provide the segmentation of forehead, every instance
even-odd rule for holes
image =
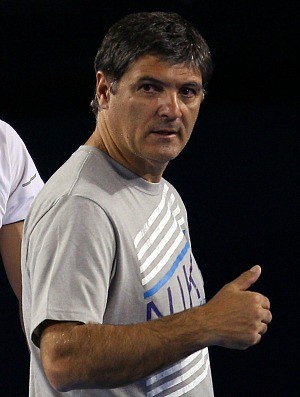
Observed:
[[[146,55],[139,58],[129,66],[129,67],[120,80],[128,83],[133,82],[148,78],[151,78],[168,82],[170,81],[181,83],[183,84],[189,82],[196,82],[200,84],[202,83],[202,76],[200,71],[192,67],[182,63],[178,64],[174,64],[169,61],[162,60],[158,57],[153,55]]]

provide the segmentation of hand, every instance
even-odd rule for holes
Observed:
[[[243,273],[237,278],[223,287],[205,306],[209,326],[212,333],[214,342],[213,344],[234,349],[245,349],[260,342],[262,335],[266,333],[267,329],[267,324],[271,323],[272,317],[270,310],[270,303],[268,298],[259,293],[248,291],[248,288],[257,281],[261,273],[261,267],[257,265]]]

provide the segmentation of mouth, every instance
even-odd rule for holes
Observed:
[[[156,135],[169,137],[173,136],[178,135],[179,132],[177,130],[167,129],[161,129],[157,130],[153,130],[150,132]]]

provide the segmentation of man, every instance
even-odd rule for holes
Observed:
[[[35,166],[22,140],[13,128],[5,122],[0,120],[0,215],[0,251],[7,276],[12,288],[18,299],[21,307],[21,270],[20,266],[21,258],[21,240],[24,220],[28,212],[30,206],[34,198],[43,186],[43,183]]]
[[[32,350],[31,361],[30,396],[63,396],[65,391],[70,396],[214,396],[207,346],[218,345],[230,348],[244,349],[259,342],[271,320],[270,305],[267,297],[247,290],[259,277],[260,269],[257,265],[226,286],[206,304],[201,273],[192,254],[186,212],[178,193],[162,176],[167,164],[181,152],[191,135],[211,71],[210,53],[206,43],[195,29],[176,14],[158,13],[140,13],[127,16],[112,27],[104,38],[96,57],[96,95],[93,105],[97,118],[95,130],[86,143],[49,180],[32,209],[25,226],[22,264],[23,276],[23,302],[27,337]]]

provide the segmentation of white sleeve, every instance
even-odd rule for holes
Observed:
[[[44,184],[27,150],[25,145],[14,129],[6,123],[0,120],[0,226],[24,220],[27,215],[30,206],[33,200]]]

